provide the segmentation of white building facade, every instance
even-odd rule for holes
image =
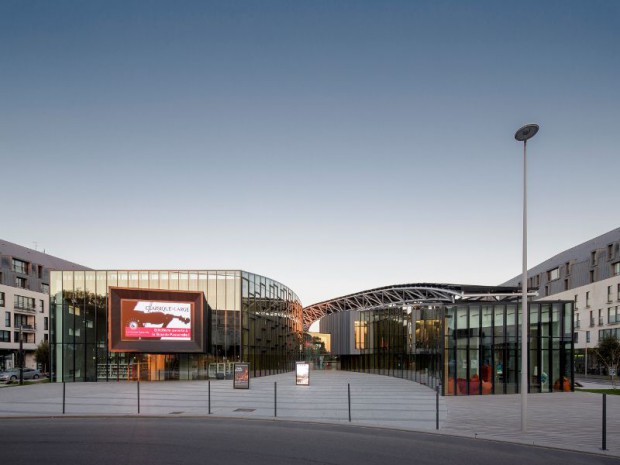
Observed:
[[[87,268],[38,251],[23,247],[0,239],[0,370],[20,367],[22,354],[25,368],[39,368],[35,359],[35,352],[39,343],[50,340],[50,313],[49,308],[50,270],[59,269],[88,270]]]

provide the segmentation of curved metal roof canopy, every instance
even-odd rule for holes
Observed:
[[[459,300],[468,301],[482,301],[495,302],[507,300],[518,300],[522,292],[516,287],[495,287],[447,284],[420,283],[388,286],[364,291],[310,305],[303,309],[303,318],[304,330],[308,330],[310,325],[324,316],[337,312],[357,310],[369,310],[394,305],[439,304],[449,304]],[[537,295],[535,292],[529,295]]]

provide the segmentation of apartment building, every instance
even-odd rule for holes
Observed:
[[[50,339],[50,316],[49,305],[50,271],[56,269],[88,270],[89,268],[31,249],[0,239],[0,370],[19,366],[20,338],[22,343],[25,367],[36,368],[34,353],[39,342]]]

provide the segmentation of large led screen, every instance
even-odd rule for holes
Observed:
[[[203,293],[186,291],[152,290],[112,287],[109,296],[109,350],[113,352],[138,352],[161,353],[186,352],[204,352],[206,345],[205,327],[204,322],[208,320],[206,316],[206,304]]]

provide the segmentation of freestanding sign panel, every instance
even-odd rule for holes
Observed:
[[[296,362],[296,385],[309,385],[309,371],[310,367],[308,363],[304,362]]]
[[[249,389],[249,363],[234,363],[234,379],[233,385],[235,389]]]

